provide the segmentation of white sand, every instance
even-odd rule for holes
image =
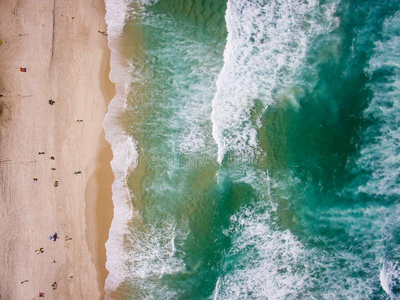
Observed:
[[[105,257],[104,246],[112,213],[110,169],[108,163],[111,157],[109,148],[105,143],[102,123],[112,91],[107,91],[105,87],[109,54],[106,37],[97,32],[106,30],[104,22],[104,5],[101,1],[53,0],[0,0],[0,39],[3,43],[0,47],[0,162],[0,291],[1,299],[38,299],[39,292],[45,292],[45,299],[98,299],[102,297],[105,274],[104,261]],[[56,242],[50,241],[48,237],[56,231],[60,237]],[[37,255],[33,250],[44,247],[44,253]],[[52,289],[52,282],[58,282],[57,290]],[[27,67],[27,72],[19,72],[20,67]],[[55,105],[49,105],[48,99],[54,99]],[[58,187],[54,187],[55,180],[59,182]],[[73,240],[65,241],[67,235]],[[74,175],[75,170],[83,173]],[[103,197],[96,197],[100,191]],[[99,189],[98,179],[102,181]],[[39,178],[35,184],[33,178]],[[84,122],[76,122],[80,118]],[[43,151],[44,155],[37,154]]]

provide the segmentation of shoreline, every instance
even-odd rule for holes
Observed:
[[[12,0],[0,3],[0,66],[2,70],[0,77],[0,173],[2,200],[0,204],[1,235],[0,262],[3,267],[0,273],[0,296],[5,299],[36,299],[42,291],[46,298],[67,299],[103,299],[105,280],[108,273],[105,266],[106,258],[105,244],[113,215],[111,193],[113,178],[110,162],[112,156],[110,144],[106,143],[103,122],[108,106],[115,92],[114,86],[107,76],[110,69],[110,51],[107,38],[97,31],[106,31],[104,1],[95,0],[85,3],[74,0],[67,2],[40,3]],[[59,234],[56,242],[48,239],[55,231]],[[43,253],[33,251],[43,247]],[[19,72],[21,67],[26,68],[26,72]],[[55,104],[47,103],[50,98]]]
[[[105,282],[109,272],[106,268],[106,264],[107,258],[105,245],[108,239],[109,231],[113,217],[113,212],[112,191],[111,187],[114,180],[114,175],[110,163],[113,157],[111,146],[106,140],[103,125],[101,121],[102,131],[98,155],[98,166],[93,176],[89,179],[85,194],[85,198],[87,203],[86,209],[87,227],[89,248],[93,256],[93,261],[97,270],[97,277],[100,293],[100,299],[104,299],[105,295]],[[104,104],[107,108],[115,94],[115,85],[109,80],[111,51],[108,47],[108,41],[106,38],[100,70],[98,77],[101,91],[104,97]],[[106,26],[104,17],[106,12],[104,1],[100,0],[101,4],[99,16],[103,16],[102,20],[106,29]],[[89,229],[91,223],[95,223],[95,228]],[[90,240],[89,236],[95,237]]]
[[[86,227],[89,249],[92,255],[92,259],[97,271],[97,278],[100,294],[100,299],[105,299],[105,282],[109,272],[106,268],[106,264],[107,258],[105,245],[108,239],[110,229],[113,216],[113,212],[112,191],[111,187],[114,180],[114,175],[110,163],[113,157],[111,146],[106,140],[103,125],[105,114],[101,123],[102,130],[97,159],[97,166],[93,175],[88,181],[85,193],[86,209]],[[109,80],[111,52],[108,46],[108,39],[104,39],[100,70],[98,77],[101,92],[104,98],[104,104],[108,112],[108,106],[115,95],[115,85]],[[97,14],[100,19],[99,22],[103,24],[105,32],[107,27],[105,20],[105,2],[102,0],[92,0],[100,2]]]
[[[129,62],[130,52],[129,45],[125,45],[124,40],[126,25],[126,18],[130,9],[127,1],[123,0],[116,0],[110,1],[106,0],[105,3],[106,10],[105,21],[107,25],[108,41],[108,47],[111,51],[109,80],[113,83],[115,90],[115,94],[109,105],[103,124],[105,131],[105,138],[111,146],[113,157],[110,164],[114,175],[114,180],[112,184],[112,204],[114,208],[112,221],[109,231],[109,238],[106,243],[107,258],[106,267],[108,274],[105,284],[105,294],[113,297],[113,293],[127,276],[124,256],[121,251],[124,241],[124,237],[123,233],[127,231],[127,225],[130,221],[134,213],[131,202],[130,191],[127,186],[127,177],[131,170],[135,168],[138,162],[138,154],[136,141],[126,133],[121,117],[126,112],[127,91],[131,83],[131,66]]]

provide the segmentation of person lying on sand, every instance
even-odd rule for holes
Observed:
[[[98,29],[98,33],[100,33],[104,36],[108,36],[109,35],[105,32],[103,31],[99,31]]]
[[[34,251],[36,252],[34,253],[39,254],[44,252],[44,248],[39,248]]]

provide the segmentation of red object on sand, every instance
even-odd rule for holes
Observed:
[[[24,68],[20,67],[20,72],[26,72],[26,68]]]

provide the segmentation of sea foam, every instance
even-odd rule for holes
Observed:
[[[377,198],[383,199],[388,207],[389,214],[383,218],[386,222],[382,239],[381,268],[379,272],[379,279],[382,288],[391,299],[399,299],[399,282],[400,277],[399,262],[399,247],[397,246],[399,217],[398,197],[400,193],[399,183],[400,177],[400,149],[399,145],[400,135],[400,67],[399,62],[400,56],[398,52],[400,45],[400,12],[388,18],[383,22],[381,39],[375,42],[374,53],[371,57],[365,71],[370,80],[368,86],[372,94],[371,100],[364,113],[371,124],[363,134],[362,138],[360,156],[357,162],[357,167],[361,167],[364,171],[362,176],[366,176],[363,184],[359,186],[357,192]]]
[[[277,214],[280,201],[285,198],[296,197],[291,191],[301,182],[290,176],[285,179],[275,180],[267,173],[249,168],[242,169],[230,170],[229,176],[235,183],[246,183],[255,188],[257,201],[243,207],[230,218],[230,225],[223,233],[230,238],[232,244],[226,255],[223,271],[217,281],[213,295],[213,299],[290,299],[294,298],[315,299],[373,299],[379,292],[375,283],[381,266],[380,279],[382,287],[393,299],[397,299],[394,290],[397,286],[399,275],[399,267],[395,259],[399,248],[393,248],[393,239],[396,239],[394,227],[398,222],[398,207],[383,207],[347,208],[339,207],[315,212],[321,224],[327,224],[339,232],[343,232],[354,240],[352,246],[343,246],[342,235],[335,236],[311,235],[301,238],[282,226],[282,221]],[[384,263],[379,262],[386,256]]]
[[[152,135],[160,134],[167,143],[178,144],[176,148],[170,147],[184,156],[199,152],[206,156],[216,152],[212,137],[206,134],[211,131],[209,117],[211,110],[210,103],[214,93],[216,76],[221,68],[208,50],[204,55],[205,45],[195,40],[189,42],[185,35],[175,35],[181,34],[178,29],[169,31],[164,29],[170,26],[178,26],[168,16],[162,15],[153,16],[146,8],[154,5],[158,1],[146,0],[135,1],[135,9],[130,9],[130,1],[119,1],[106,1],[109,46],[111,50],[111,69],[110,78],[116,85],[116,95],[111,102],[104,123],[107,141],[112,145],[114,158],[111,163],[115,177],[113,187],[114,217],[106,246],[107,250],[107,261],[106,266],[109,272],[105,288],[107,292],[114,290],[123,282],[129,282],[129,287],[124,286],[132,296],[139,290],[166,297],[167,293],[172,299],[176,293],[151,280],[167,274],[181,272],[184,268],[174,245],[184,238],[186,233],[182,228],[177,228],[173,221],[160,227],[146,225],[142,232],[140,228],[132,227],[131,220],[136,219],[130,200],[130,192],[126,184],[127,175],[138,165],[138,143],[126,133],[119,120],[121,113],[131,108],[127,98],[131,98],[130,89],[134,81],[139,80],[144,81],[149,79],[132,65],[129,59],[121,55],[121,44],[124,28],[128,19],[141,11],[141,25],[150,30],[164,30],[163,35],[159,37],[159,43],[166,43],[165,49],[158,54],[159,59],[165,63],[168,71],[172,71],[169,79],[164,84],[171,84],[174,93],[167,105],[163,105],[163,110],[173,111],[164,121],[161,114],[157,119],[157,124],[164,123],[166,128],[173,128],[171,135],[165,134],[165,130],[153,130]],[[159,176],[152,184],[161,196],[162,191],[170,193],[176,189],[163,181],[165,177]],[[187,69],[191,64],[195,64],[199,59],[204,62],[188,74],[180,71]],[[169,157],[164,157],[153,148],[153,154],[165,159],[165,164],[174,163],[169,161]],[[153,81],[152,92],[157,93],[157,84]],[[174,60],[178,52],[182,58],[177,63]],[[175,38],[177,40],[173,47],[167,43]],[[170,178],[175,170],[172,166],[168,170]],[[139,95],[139,99],[134,99],[137,105],[142,100]],[[178,140],[174,135],[180,131]],[[152,99],[145,99],[147,103],[151,103]],[[156,55],[149,50],[149,56]],[[162,96],[169,97],[169,93]],[[154,106],[159,105],[159,100]]]
[[[228,31],[227,41],[224,53],[224,65],[217,81],[217,91],[213,100],[212,120],[213,124],[213,136],[218,146],[218,160],[220,164],[226,152],[231,151],[236,155],[240,157],[257,154],[258,143],[257,138],[257,129],[261,124],[261,118],[267,107],[276,102],[277,97],[292,89],[297,84],[296,80],[303,65],[309,40],[318,34],[328,31],[337,26],[337,19],[333,15],[336,6],[334,0],[324,5],[319,5],[317,1],[251,1],[229,0],[225,17]],[[255,109],[259,110],[257,119],[252,118],[252,113]]]
[[[108,45],[111,50],[111,63],[110,80],[115,84],[116,90],[116,94],[111,101],[103,124],[105,131],[105,136],[107,141],[111,145],[114,157],[111,162],[111,166],[114,173],[115,179],[112,185],[112,196],[114,207],[114,215],[109,234],[109,238],[106,243],[107,257],[106,267],[109,272],[104,289],[108,291],[116,289],[126,276],[124,260],[122,254],[123,238],[127,231],[127,223],[132,218],[133,212],[130,201],[130,194],[126,184],[127,174],[136,166],[138,159],[138,153],[136,147],[136,142],[130,137],[124,133],[124,129],[120,124],[119,118],[121,114],[126,108],[126,97],[131,78],[130,73],[130,67],[127,61],[120,53],[120,43],[127,16],[128,17],[129,1],[123,0],[105,1],[106,7],[106,14],[105,19],[107,24],[108,40]]]
[[[375,43],[375,52],[369,62],[369,66],[364,70],[371,80],[369,87],[373,94],[372,100],[365,112],[366,117],[373,121],[374,124],[365,132],[363,145],[361,149],[361,157],[358,164],[370,172],[370,177],[367,183],[359,188],[360,192],[376,195],[400,195],[400,188],[398,183],[400,178],[400,148],[399,144],[400,136],[400,128],[398,125],[400,122],[400,56],[398,50],[400,46],[400,15],[398,12],[396,15],[386,20],[383,26],[383,38]]]
[[[382,265],[382,267],[379,276],[380,282],[383,290],[393,299],[398,299],[398,296],[393,292],[393,288],[395,288],[398,283],[400,279],[400,267],[398,262],[388,261],[385,260]]]

